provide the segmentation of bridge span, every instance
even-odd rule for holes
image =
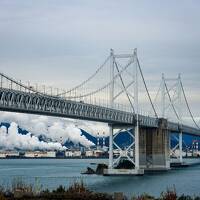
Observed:
[[[38,85],[34,86],[28,82],[28,84],[24,84],[0,72],[0,111],[16,112],[69,118],[107,123],[109,127],[109,166],[104,175],[120,175],[118,174],[140,175],[144,173],[144,170],[166,170],[170,169],[170,133],[175,132],[179,134],[179,142],[177,146],[180,153],[177,157],[180,163],[183,164],[182,155],[182,133],[186,134],[200,136],[200,129],[191,111],[183,86],[180,75],[175,79],[166,79],[163,74],[160,87],[156,96],[155,101],[152,100],[141,68],[136,49],[130,54],[117,54],[111,49],[110,54],[103,64],[87,79],[80,84],[69,90],[62,90],[62,92],[57,89],[54,94],[52,87],[48,88],[43,86],[41,90]],[[142,82],[146,96],[146,99],[149,103],[152,112],[144,114],[139,112],[140,106],[140,101],[139,97],[140,91],[139,79]],[[114,140],[122,130],[128,132],[133,139],[133,143],[124,150]],[[182,110],[184,100],[186,108],[195,127],[186,124],[183,120],[183,114]],[[133,164],[134,168],[128,169],[120,169],[116,168],[120,162],[125,159]],[[156,99],[161,92],[161,114],[158,113],[158,107],[156,107]],[[175,118],[173,121],[167,114],[169,107]],[[113,158],[113,150],[119,150],[119,157]],[[175,82],[169,88],[168,84],[171,81]],[[100,76],[104,69],[105,74]],[[107,82],[105,77],[109,74]],[[109,62],[109,68],[105,67]],[[128,103],[128,106],[123,104],[124,102]],[[119,63],[122,58],[123,64]],[[99,99],[104,98],[102,103]],[[97,84],[98,88],[94,88]],[[99,81],[96,80],[100,77]]]
[[[40,94],[32,92],[26,92],[10,89],[0,88],[0,111],[16,112],[30,114],[44,115],[51,116],[69,118],[85,120],[100,122],[111,124],[115,124],[129,126],[136,126],[136,114],[129,112],[119,110],[91,104],[69,100],[63,99],[65,98]],[[158,118],[143,115],[139,115],[139,126],[144,127],[158,127]],[[182,133],[200,136],[200,130],[196,128],[182,124]],[[179,132],[181,127],[179,123],[172,122],[168,121],[168,130],[172,132]]]

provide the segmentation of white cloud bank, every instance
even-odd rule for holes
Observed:
[[[24,150],[65,150],[66,148],[67,147],[63,147],[60,143],[56,142],[47,142],[39,141],[38,137],[31,135],[31,133],[29,133],[25,135],[20,134],[18,131],[18,125],[14,122],[13,121],[8,129],[4,126],[0,127],[0,147],[4,149],[11,150],[17,149]]]
[[[5,122],[10,123],[14,122],[18,124],[20,128],[21,128],[30,132],[35,136],[44,135],[48,138],[49,138],[54,142],[58,142],[63,143],[66,141],[71,141],[75,144],[79,143],[84,146],[88,147],[94,145],[91,141],[89,141],[83,134],[82,136],[81,130],[77,127],[75,125],[74,120],[67,120],[59,118],[43,116],[31,115],[29,115],[18,113],[1,112],[0,118],[0,122]]]

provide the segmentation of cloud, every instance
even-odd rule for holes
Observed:
[[[0,147],[4,149],[11,150],[17,149],[24,150],[65,150],[66,148],[67,147],[63,147],[60,143],[56,142],[47,142],[39,141],[39,139],[35,136],[30,133],[23,135],[18,132],[18,125],[14,122],[13,121],[10,125],[7,132],[7,128],[4,126],[0,127]]]
[[[19,124],[20,128],[24,129],[30,132],[35,136],[44,135],[48,138],[50,138],[55,142],[60,142],[64,143],[66,141],[71,141],[76,144],[80,143],[84,146],[88,147],[94,145],[91,141],[90,141],[84,136],[79,128],[75,126],[75,121],[70,119],[68,120],[59,118],[51,117],[44,116],[32,115],[17,113],[1,112],[0,118],[0,122],[6,122],[10,123],[14,122],[18,124]]]

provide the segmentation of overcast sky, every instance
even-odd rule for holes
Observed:
[[[114,48],[116,52],[122,53],[131,52],[136,46],[138,49],[138,54],[148,85],[152,91],[151,80],[157,81],[158,86],[163,71],[167,77],[176,77],[180,71],[191,106],[195,116],[200,116],[200,112],[199,108],[200,102],[200,14],[200,0],[175,0],[161,1],[154,0],[150,1],[118,0],[95,0],[33,0],[0,0],[0,70],[8,75],[19,79],[42,83],[67,88],[77,84],[88,77],[103,61],[109,53],[109,48]]]

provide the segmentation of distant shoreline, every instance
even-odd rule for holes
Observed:
[[[0,159],[0,160],[4,160],[8,159],[6,160],[13,159],[109,159],[106,157],[3,157],[1,158]]]
[[[108,159],[108,157],[83,157],[85,156],[79,157],[14,157],[10,156],[8,157],[0,157],[0,160],[3,160],[8,159],[6,160],[13,159]],[[200,157],[184,157],[184,159],[196,159],[200,158]]]

